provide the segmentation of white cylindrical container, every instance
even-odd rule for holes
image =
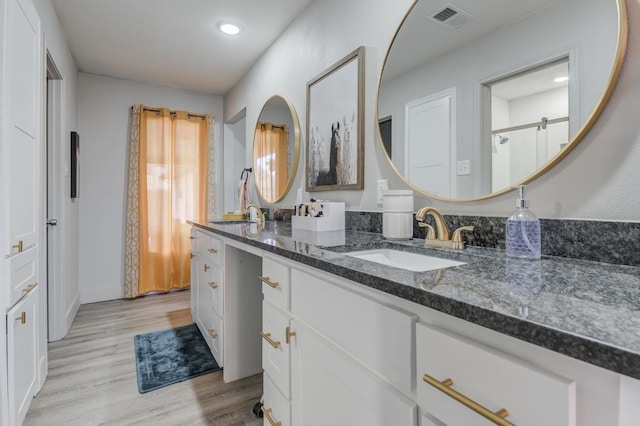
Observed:
[[[410,190],[389,190],[384,192],[383,197],[383,235],[386,239],[393,240],[406,240],[412,238],[413,234],[413,192]]]

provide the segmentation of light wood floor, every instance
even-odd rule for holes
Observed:
[[[138,394],[133,339],[135,335],[186,325],[192,322],[189,306],[189,291],[184,291],[165,295],[156,295],[130,301],[122,300],[82,305],[68,335],[63,340],[49,344],[49,373],[43,388],[31,404],[24,425],[201,425],[262,425],[262,420],[253,416],[251,409],[262,395],[262,374],[227,384],[223,382],[221,371],[198,377],[144,394]]]

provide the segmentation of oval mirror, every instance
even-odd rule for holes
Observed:
[[[627,27],[625,0],[532,0],[526,1],[492,0],[416,0],[397,32],[387,54],[380,81],[377,109],[381,141],[386,154],[394,169],[413,189],[433,198],[449,200],[475,200],[491,197],[508,191],[515,185],[529,182],[548,170],[577,145],[596,121],[612,92],[620,72],[626,47]]]
[[[257,122],[254,135],[253,156],[254,179],[259,194],[267,203],[275,203],[283,199],[290,189],[295,178],[298,165],[300,149],[300,136],[299,121],[294,108],[287,100],[280,96],[276,95],[268,99],[262,109]]]

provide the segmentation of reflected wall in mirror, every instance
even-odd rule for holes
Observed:
[[[483,199],[506,192],[514,185],[529,182],[554,166],[582,139],[593,125],[610,97],[620,72],[626,48],[627,26],[625,0],[532,0],[525,2],[502,0],[416,0],[399,28],[389,49],[380,81],[377,106],[382,146],[394,169],[414,189],[434,198],[453,200]]]
[[[300,149],[300,136],[299,121],[295,110],[291,104],[281,96],[275,95],[266,102],[262,109],[257,122],[254,135],[253,156],[254,177],[256,186],[259,194],[263,200],[269,203],[276,203],[285,197],[292,185],[297,171]]]

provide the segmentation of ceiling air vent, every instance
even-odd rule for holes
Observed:
[[[469,20],[473,18],[473,15],[452,4],[448,4],[429,15],[429,19],[450,29],[457,29]]]

